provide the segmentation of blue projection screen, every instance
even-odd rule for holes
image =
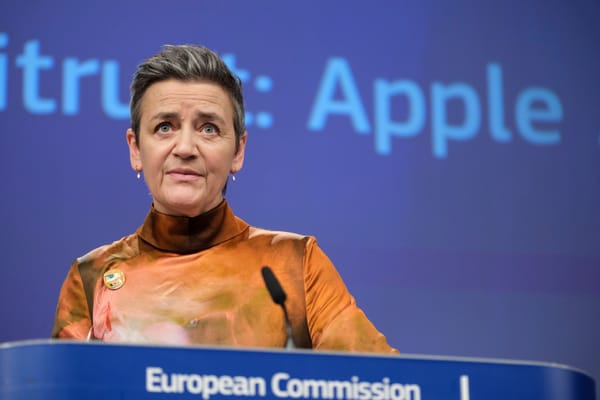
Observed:
[[[136,65],[165,44],[201,43],[219,52],[244,83],[249,137],[245,166],[228,190],[228,200],[238,215],[255,226],[315,235],[372,321],[403,353],[493,357],[559,362],[581,368],[600,380],[600,5],[597,1],[529,2],[414,1],[342,2],[230,1],[106,2],[4,2],[0,7],[0,156],[2,243],[1,341],[49,337],[58,292],[72,259],[132,232],[141,224],[152,200],[130,167],[124,133],[129,126],[128,85]]]

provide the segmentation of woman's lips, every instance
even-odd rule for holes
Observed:
[[[199,179],[202,175],[196,171],[192,169],[182,168],[178,168],[167,171],[167,175],[176,180],[181,181],[193,181]]]

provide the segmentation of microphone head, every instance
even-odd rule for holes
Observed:
[[[286,295],[277,279],[270,268],[267,266],[263,266],[261,270],[262,275],[266,286],[272,298],[275,303],[283,306],[286,299]]]

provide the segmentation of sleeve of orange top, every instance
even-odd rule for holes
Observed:
[[[380,333],[368,319],[362,310],[356,305],[355,300],[348,291],[340,276],[330,260],[319,247],[313,237],[307,243],[304,259],[304,274],[306,297],[307,317],[313,348],[320,349],[365,352],[395,353],[399,352],[389,345],[384,335]]]
[[[52,335],[53,338],[59,338],[86,339],[91,325],[91,320],[77,260],[75,260],[72,265],[64,282],[61,289],[58,301]]]

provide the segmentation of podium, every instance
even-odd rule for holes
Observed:
[[[241,399],[254,398],[277,399],[315,399],[496,400],[518,399],[529,400],[595,400],[595,385],[593,379],[584,373],[562,365],[543,363],[481,359],[411,356],[395,356],[298,350],[294,351],[208,347],[187,347],[113,344],[90,342],[40,340],[0,344],[0,400],[27,399],[61,400],[70,399]]]

